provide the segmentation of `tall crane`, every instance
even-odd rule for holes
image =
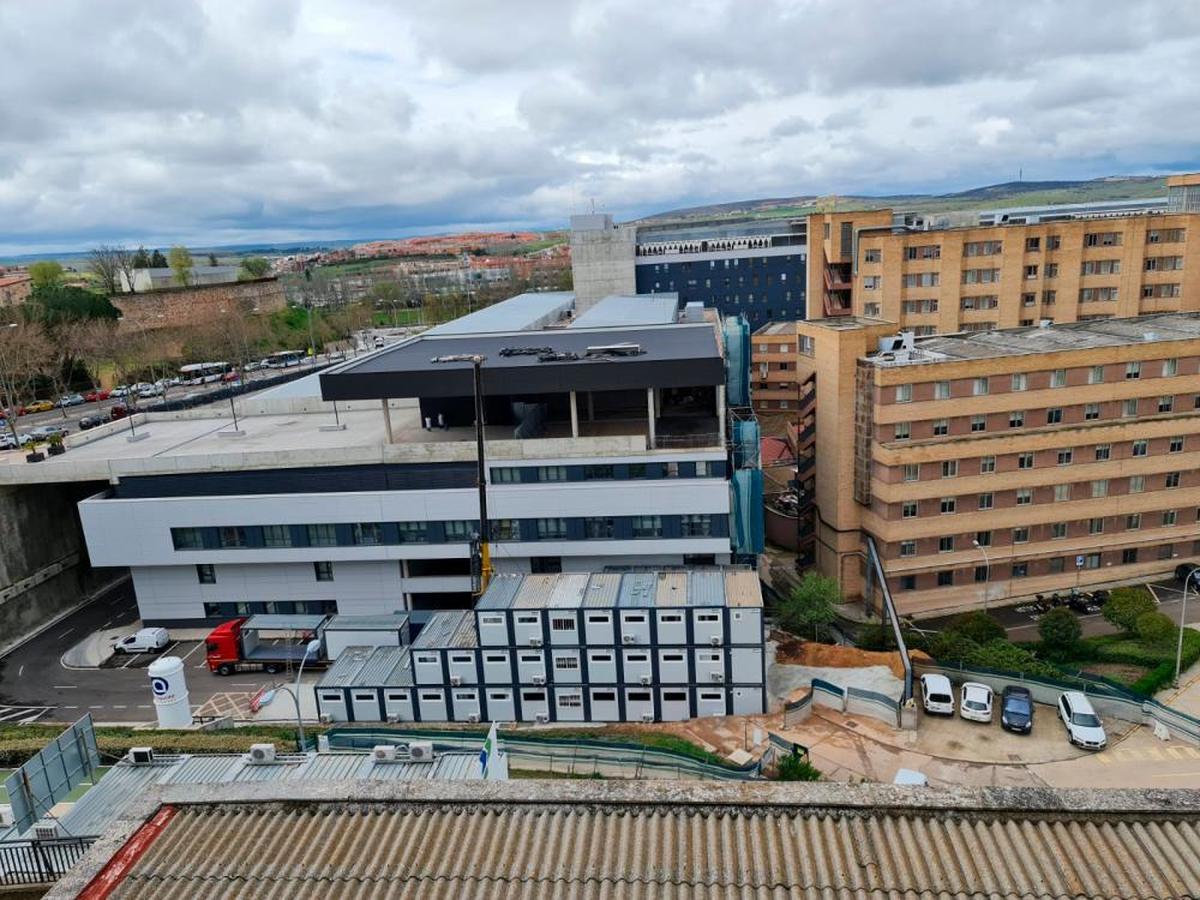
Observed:
[[[472,542],[472,571],[475,593],[479,597],[486,590],[492,574],[490,547],[491,530],[487,509],[482,364],[488,357],[476,354],[454,354],[431,358],[434,364],[468,362],[473,365],[475,422],[477,449],[477,486],[479,498],[480,532]]]

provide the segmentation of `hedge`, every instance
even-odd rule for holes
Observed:
[[[296,730],[282,727],[257,726],[216,731],[164,731],[101,727],[95,730],[103,765],[123,757],[131,747],[149,746],[162,753],[245,753],[251,744],[259,742],[274,742],[282,749],[293,749],[296,739]],[[42,749],[64,729],[54,726],[6,726],[0,729],[0,767],[18,767]],[[313,727],[312,735],[323,729]]]

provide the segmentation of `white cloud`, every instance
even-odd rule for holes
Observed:
[[[1087,177],[1200,165],[1199,146],[1200,4],[1183,0],[1106,5],[1100,16],[1093,2],[941,0],[910,4],[847,0],[685,0],[660,4],[623,0],[474,0],[175,0],[169,5],[142,0],[0,3],[0,251],[86,246],[99,240],[223,242],[320,237],[371,237],[466,224],[558,226],[591,201],[622,216],[699,203],[763,196],[957,189],[1010,178],[1023,166],[1026,179]]]

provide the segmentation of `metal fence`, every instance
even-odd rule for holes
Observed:
[[[938,673],[959,681],[973,680],[986,684],[999,693],[1008,684],[1019,684],[1029,689],[1036,702],[1054,705],[1063,691],[1073,690],[1085,693],[1096,710],[1101,714],[1136,724],[1161,725],[1174,737],[1200,745],[1200,719],[1155,700],[1144,698],[1106,680],[1096,680],[1078,676],[1063,680],[951,663],[933,664],[917,662],[917,670],[922,673]]]
[[[0,842],[0,885],[6,886],[46,884],[55,881],[80,860],[95,841],[96,837],[70,837],[44,840],[25,840]]]
[[[740,766],[710,762],[684,753],[637,743],[583,738],[567,738],[501,731],[501,745],[508,754],[512,766],[581,777],[658,778],[695,778],[724,781],[762,780],[762,761],[756,761]],[[332,749],[368,749],[379,744],[401,744],[419,740],[432,741],[436,751],[478,752],[486,733],[444,729],[380,729],[336,727],[327,732]]]
[[[801,723],[809,717],[813,705],[818,703],[840,711],[870,716],[895,727],[901,727],[901,704],[894,698],[872,690],[850,686],[844,687],[820,678],[813,678],[809,692],[796,700],[784,705],[784,726],[788,727]]]

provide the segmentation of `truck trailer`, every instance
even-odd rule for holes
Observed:
[[[271,673],[297,669],[303,660],[306,669],[324,669],[329,663],[323,633],[330,617],[317,615],[275,615],[267,614],[239,618],[223,623],[213,630],[206,639],[206,661],[210,671],[223,676],[239,671],[259,670]],[[320,650],[305,657],[308,645],[314,639],[320,641]]]

